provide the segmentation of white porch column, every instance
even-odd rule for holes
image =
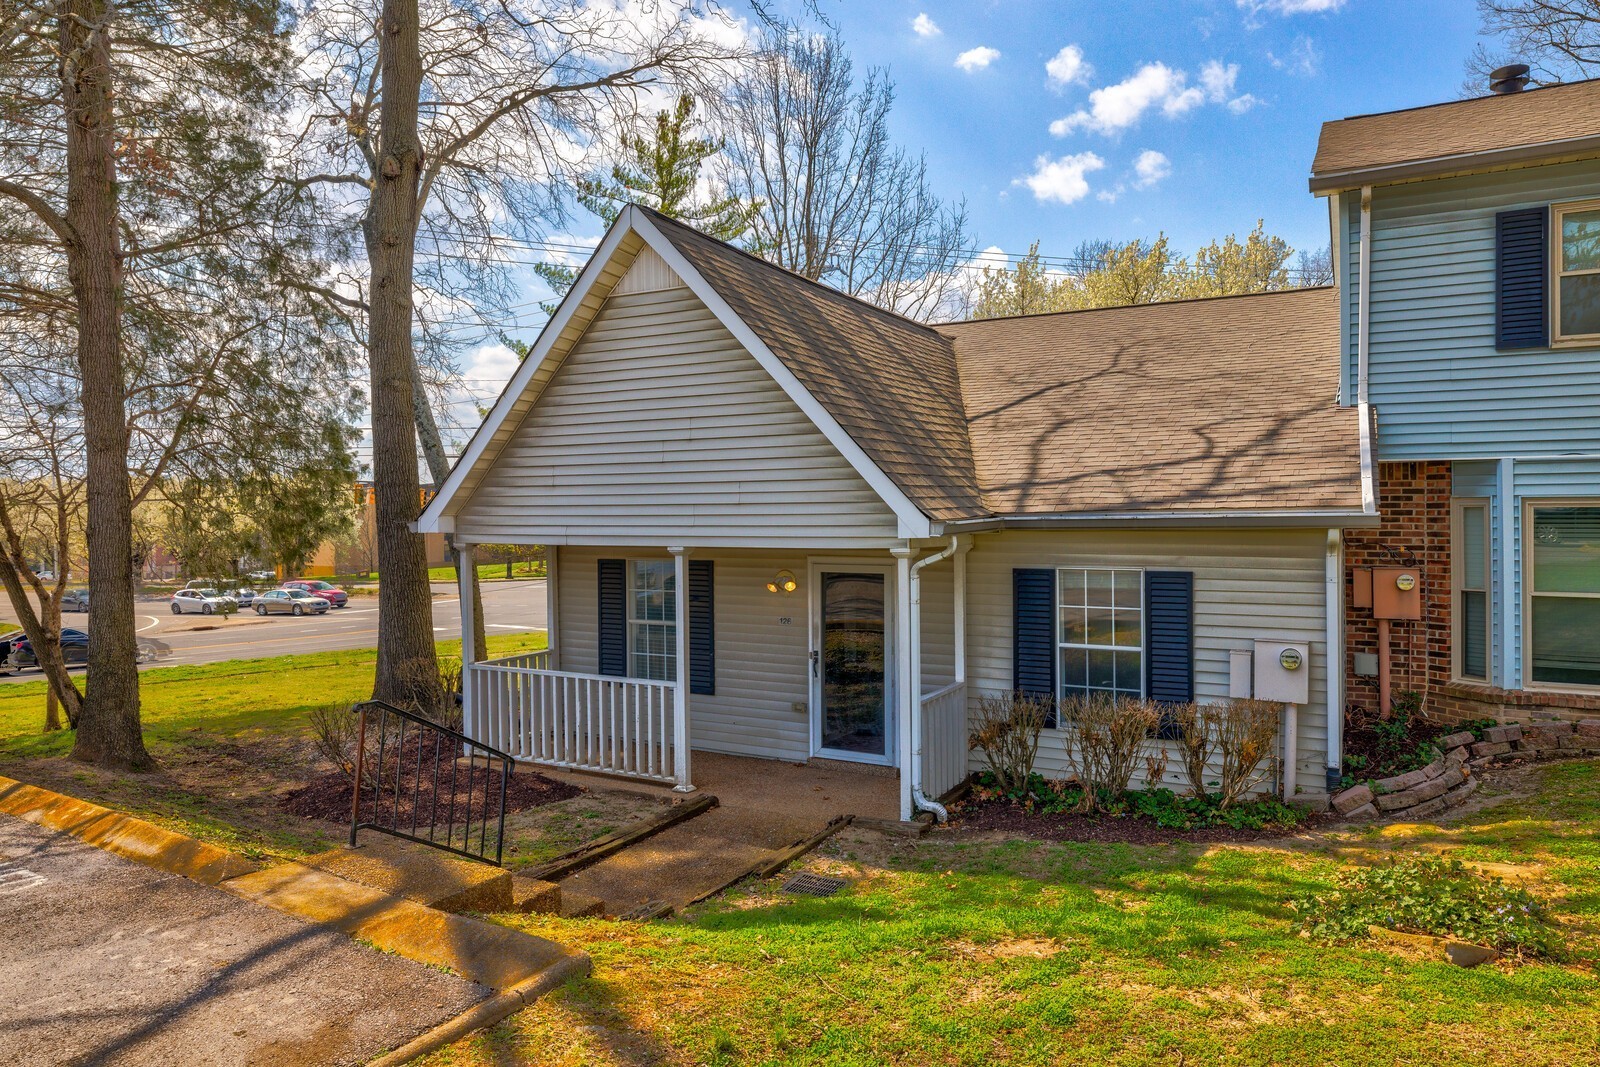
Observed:
[[[475,625],[472,575],[475,567],[473,545],[456,543],[458,557],[458,595],[460,608],[462,647],[461,661],[462,709],[463,733],[474,740],[485,741],[485,733],[477,722],[474,695],[474,637]]]
[[[956,683],[965,684],[967,677],[967,656],[966,637],[967,615],[966,607],[967,595],[967,554],[971,547],[971,536],[962,536],[953,561],[953,582],[954,586],[953,601],[953,657],[954,679]]]
[[[896,560],[894,664],[895,668],[895,713],[900,793],[900,819],[908,822],[914,815],[913,789],[912,718],[914,704],[921,696],[914,691],[915,675],[914,664],[920,660],[920,648],[914,648],[913,606],[911,598],[911,558],[914,551],[908,544],[891,550]]]
[[[685,547],[672,547],[668,549],[674,558],[676,651],[674,707],[674,776],[676,780],[675,791],[690,792],[694,790],[690,777],[690,725],[689,688],[688,557],[692,549]]]
[[[559,599],[557,565],[558,545],[546,545],[547,651],[548,669],[560,670],[559,651],[557,640],[559,629]]]

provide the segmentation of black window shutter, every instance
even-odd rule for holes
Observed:
[[[1549,340],[1549,210],[1545,207],[1498,212],[1496,216],[1496,347],[1501,350],[1545,347]]]
[[[715,695],[714,600],[714,572],[713,561],[691,559],[688,563],[688,579],[689,681],[691,694]]]
[[[1056,573],[1053,569],[1032,569],[1018,568],[1013,571],[1014,617],[1013,640],[1013,687],[1015,691],[1053,699],[1056,695],[1056,653],[1055,649]]]
[[[626,594],[625,560],[601,558],[598,562],[598,657],[600,674],[614,676],[627,676]]]
[[[1178,704],[1193,702],[1194,697],[1193,634],[1193,576],[1191,572],[1167,571],[1148,571],[1145,575],[1145,686],[1147,699],[1155,702]],[[1156,735],[1168,738],[1177,736],[1177,727],[1164,716]]]

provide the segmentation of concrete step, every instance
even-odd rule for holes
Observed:
[[[519,874],[512,874],[512,911],[524,913],[562,914],[562,891],[559,884]]]
[[[500,868],[451,855],[436,849],[371,832],[362,832],[357,848],[338,848],[306,858],[305,865],[381,891],[447,912],[491,912],[512,910],[514,899],[512,874]]]
[[[562,889],[559,900],[561,918],[603,917],[606,913],[605,900],[580,892]]]

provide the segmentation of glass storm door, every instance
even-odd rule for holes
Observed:
[[[822,572],[820,576],[820,647],[813,651],[813,668],[818,691],[819,739],[822,753],[839,758],[889,763],[892,756],[889,733],[889,638],[886,607],[886,575],[882,573]]]

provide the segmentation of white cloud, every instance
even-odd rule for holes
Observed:
[[[1059,50],[1057,54],[1047,62],[1046,69],[1050,82],[1057,87],[1073,83],[1085,82],[1092,73],[1092,68],[1085,62],[1081,48],[1074,44],[1068,44]]]
[[[1160,182],[1171,174],[1171,164],[1169,158],[1159,151],[1146,149],[1135,160],[1134,169],[1136,177],[1134,185],[1139,188],[1148,188]]]
[[[1236,115],[1250,109],[1258,100],[1249,94],[1233,95],[1240,67],[1214,60],[1203,65],[1197,85],[1189,85],[1187,74],[1159,62],[1147,64],[1122,82],[1096,89],[1090,93],[1088,107],[1053,122],[1049,128],[1052,135],[1063,136],[1081,128],[1106,135],[1115,134],[1136,125],[1148,111],[1157,106],[1167,118],[1176,118],[1207,103],[1224,104]]]
[[[1308,36],[1302,35],[1297,37],[1293,45],[1285,55],[1280,56],[1269,50],[1266,54],[1269,62],[1275,69],[1304,77],[1313,77],[1319,72],[1322,56],[1313,39]]]
[[[958,55],[954,62],[955,66],[969,73],[986,68],[1002,55],[997,49],[985,46],[979,46],[963,52]]]
[[[1027,186],[1039,202],[1053,201],[1064,204],[1072,204],[1087,195],[1090,190],[1086,177],[1088,173],[1100,170],[1105,166],[1104,160],[1093,152],[1085,152],[1052,160],[1048,155],[1036,158],[1034,173],[1016,182]]]
[[[1344,6],[1345,0],[1236,0],[1238,7],[1251,15],[1268,13],[1286,17],[1301,14],[1315,14],[1336,12]]]
[[[941,35],[942,31],[929,15],[925,13],[919,13],[911,22],[912,29],[917,36],[925,39]]]

